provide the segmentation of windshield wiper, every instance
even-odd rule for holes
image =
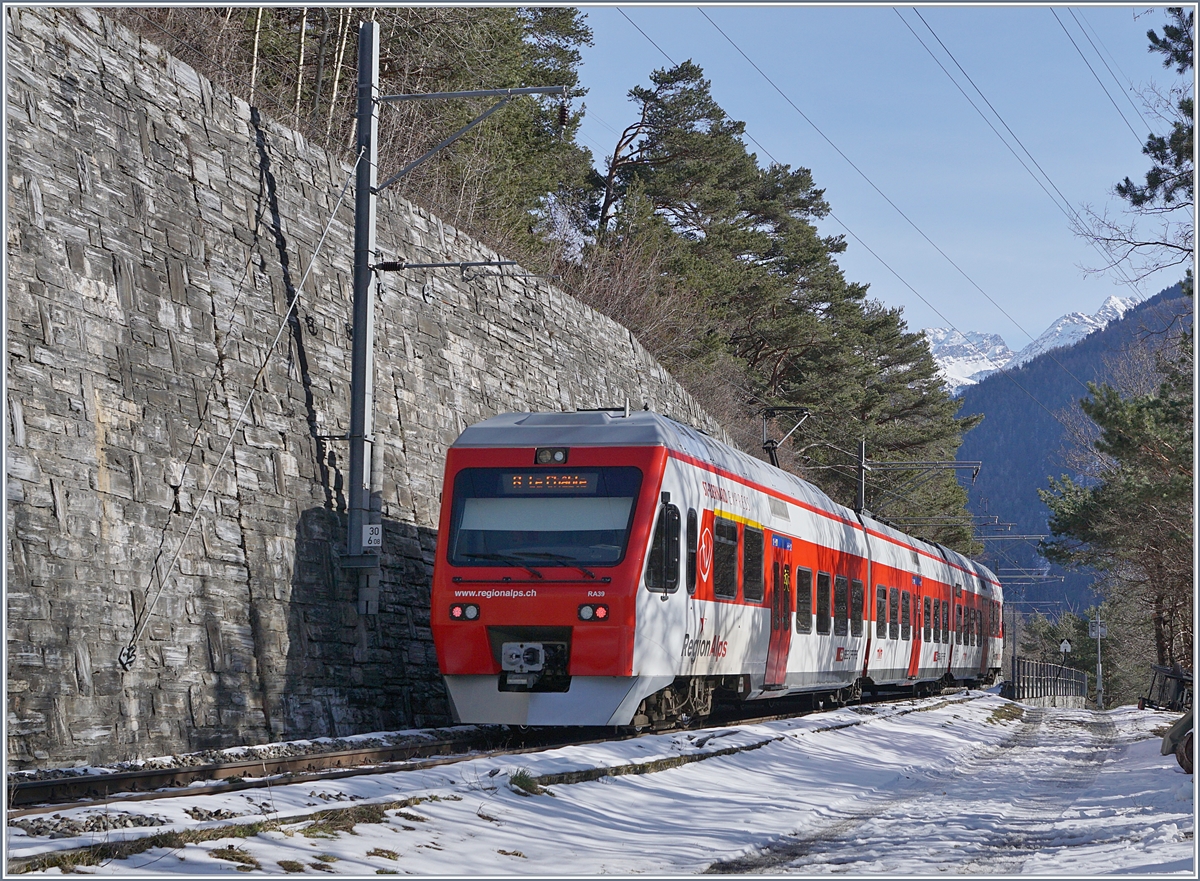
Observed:
[[[596,579],[596,574],[573,560],[573,558],[563,555],[547,552],[518,551],[514,554],[525,557],[531,557],[548,560],[563,561],[563,565],[578,569],[589,579]]]
[[[490,560],[504,562],[524,569],[537,578],[541,579],[545,577],[541,573],[521,560],[509,555],[494,553],[468,553],[463,556],[471,559]]]

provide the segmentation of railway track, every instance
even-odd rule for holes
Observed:
[[[489,756],[516,755],[562,746],[581,745],[635,737],[651,733],[575,727],[485,730],[409,744],[325,752],[286,757],[266,757],[202,765],[79,775],[36,780],[8,780],[7,819],[65,810],[75,807],[94,807],[114,803],[218,793],[363,775],[426,769]],[[702,720],[705,727],[733,724],[752,724],[808,715],[822,710],[803,706],[801,701],[781,700],[774,713],[749,717],[725,713]],[[889,702],[863,699],[864,704]],[[859,724],[858,719],[835,727]]]
[[[284,757],[266,757],[200,765],[68,776],[50,779],[9,781],[7,799],[9,818],[84,805],[97,805],[120,801],[168,797],[177,789],[180,795],[223,792],[355,775],[435,767],[485,755],[526,752],[561,745],[593,741],[579,738],[579,729],[532,729],[523,732],[499,731],[474,732],[469,736],[447,737],[414,744],[333,751]]]

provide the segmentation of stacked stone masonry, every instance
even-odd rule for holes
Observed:
[[[429,629],[429,591],[445,450],[465,426],[500,412],[646,405],[719,434],[719,428],[622,327],[538,278],[439,270],[386,273],[376,286],[376,433],[383,446],[383,575],[377,613],[358,614],[356,578],[338,566],[344,552],[353,207],[350,167],[201,77],[191,68],[89,8],[5,8],[7,104],[7,474],[8,756],[14,767],[67,766],[290,738],[329,736],[443,723],[449,718]],[[379,205],[379,245],[383,258],[413,262],[498,260],[500,256],[400,198],[384,194]],[[133,667],[124,671],[117,656],[153,603]],[[235,422],[253,387],[253,396],[228,458],[218,467]],[[194,515],[196,523],[173,568],[167,568]],[[293,295],[299,302],[291,321],[283,321]]]

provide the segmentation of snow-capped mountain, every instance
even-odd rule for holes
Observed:
[[[999,335],[976,332],[961,333],[957,331],[943,328],[929,328],[924,331],[941,374],[952,394],[956,395],[964,388],[975,383],[1011,361],[1015,354]]]
[[[1134,299],[1109,296],[1095,314],[1090,316],[1080,312],[1073,312],[1061,317],[1035,340],[1015,355],[1005,367],[1018,367],[1047,351],[1072,345],[1092,333],[1105,327],[1111,322],[1120,318],[1138,302]]]
[[[1081,312],[1068,313],[1057,320],[1033,342],[1015,354],[999,335],[974,332],[963,333],[943,328],[929,328],[924,331],[934,358],[951,394],[957,395],[966,387],[1003,368],[1018,367],[1046,352],[1071,345],[1120,318],[1138,302],[1134,299],[1109,296],[1095,314],[1087,315]]]

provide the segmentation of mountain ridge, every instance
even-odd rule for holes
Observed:
[[[960,417],[982,413],[983,422],[966,434],[958,455],[959,460],[983,462],[977,480],[968,487],[968,506],[978,523],[993,517],[1012,535],[1039,536],[1047,533],[1048,511],[1036,491],[1049,487],[1049,477],[1071,472],[1063,455],[1067,442],[1060,413],[1077,410],[1079,401],[1089,396],[1086,383],[1114,381],[1114,371],[1130,350],[1166,343],[1170,328],[1191,325],[1191,301],[1176,284],[1130,309],[1099,331],[1085,335],[1070,346],[1043,353],[1018,366],[995,373],[962,390]],[[1000,575],[1017,600],[1032,602],[1056,616],[1058,611],[1083,611],[1097,600],[1091,589],[1096,574],[1049,567],[1037,552],[1036,538],[1028,541],[985,542],[984,562]],[[1017,570],[1047,573],[1063,581],[1046,583],[1035,578],[1021,586]],[[1021,607],[1023,613],[1036,606]]]
[[[940,374],[952,395],[960,396],[964,390],[998,371],[1019,367],[1052,350],[1071,346],[1122,317],[1140,303],[1134,298],[1122,298],[1110,294],[1092,316],[1078,311],[1068,313],[1055,320],[1042,334],[1021,350],[1014,352],[1000,335],[973,331],[962,332],[945,328],[926,328],[924,332]]]

